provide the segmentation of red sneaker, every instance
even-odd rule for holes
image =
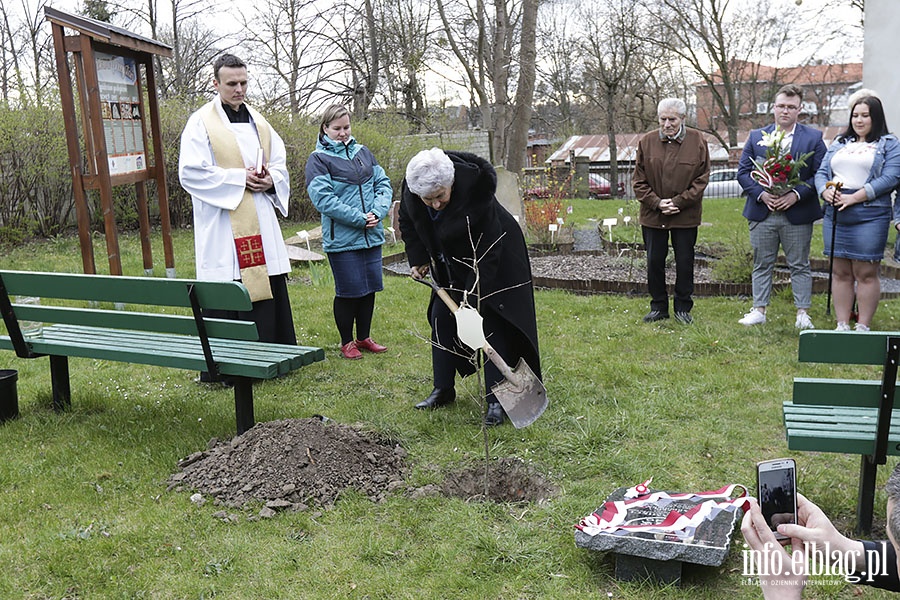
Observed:
[[[366,351],[374,353],[381,353],[387,351],[388,348],[377,343],[373,341],[371,337],[361,340],[356,340],[355,345],[359,348]]]
[[[362,354],[357,347],[357,342],[351,341],[341,347],[341,353],[344,358],[354,360],[362,358]]]

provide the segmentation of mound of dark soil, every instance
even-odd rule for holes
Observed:
[[[312,505],[326,508],[333,504],[339,494],[346,489],[355,489],[377,502],[383,500],[388,491],[403,486],[404,460],[407,454],[402,448],[379,439],[375,435],[341,424],[316,418],[292,419],[260,423],[242,435],[227,441],[212,440],[207,450],[194,453],[178,463],[181,471],[169,477],[169,488],[181,491],[191,490],[214,498],[217,503],[232,507],[241,507],[255,501],[265,503],[267,508],[302,510]]]

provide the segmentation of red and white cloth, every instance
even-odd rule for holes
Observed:
[[[716,490],[697,493],[681,493],[671,494],[663,491],[649,492],[650,479],[626,491],[624,500],[607,502],[597,511],[582,519],[575,527],[588,535],[606,534],[621,535],[638,532],[661,534],[679,539],[692,539],[698,526],[705,521],[714,519],[722,511],[734,512],[739,509],[748,510],[747,488],[738,484],[732,484]],[[648,517],[648,512],[662,517]]]

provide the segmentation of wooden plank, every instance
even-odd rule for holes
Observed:
[[[875,443],[874,436],[833,435],[826,435],[821,433],[811,434],[805,431],[798,431],[789,429],[787,433],[788,448],[792,450],[825,452],[867,455],[873,452]]]
[[[864,407],[877,408],[879,404],[881,391],[881,380],[861,380],[839,379],[804,378],[794,378],[792,399],[794,404],[805,404]]]
[[[62,326],[53,326],[46,329],[40,338],[29,340],[32,350],[37,353],[145,364],[202,371],[207,369],[199,339],[192,337],[117,330]],[[210,339],[213,355],[222,374],[245,376],[260,379],[265,379],[288,373],[325,357],[323,349],[218,339]],[[1,336],[0,348],[12,349],[12,343],[8,336]]]
[[[22,305],[13,303],[13,307],[17,318],[21,321],[27,321],[84,326],[100,328],[126,329],[187,335],[197,335],[197,327],[193,316],[158,313],[37,305]],[[253,341],[259,339],[254,322],[204,318],[208,336]]]
[[[874,434],[868,435],[860,433],[829,431],[814,431],[794,429],[788,429],[787,438],[789,450],[815,451],[867,455],[873,454],[875,444]],[[887,454],[896,456],[900,454],[900,436],[894,434],[889,437],[889,442],[886,449]]]
[[[191,307],[187,292],[188,285],[194,285],[202,307],[209,309],[248,311],[253,307],[246,289],[240,282],[222,282],[181,279],[31,272],[0,270],[0,274],[10,294],[26,296],[145,305]]]
[[[899,336],[899,332],[869,331],[871,332],[806,330],[800,333],[799,340],[798,358],[802,362],[815,362],[839,364],[860,364],[883,365],[886,353],[886,344],[888,336]]]
[[[836,418],[859,419],[875,418],[877,414],[876,409],[864,407],[830,406],[824,405],[798,405],[787,402],[783,403],[783,411],[785,416],[800,416],[805,415],[815,418],[819,418],[829,416]]]
[[[214,358],[217,362],[251,360],[280,363],[288,361],[287,370],[292,370],[318,360],[324,359],[324,351],[320,349],[227,339],[210,338],[210,343]],[[171,335],[151,332],[134,333],[126,330],[111,330],[57,325],[45,330],[45,337],[51,338],[58,342],[77,344],[88,338],[101,340],[100,345],[109,344],[125,347],[137,345],[160,352],[165,351],[172,343],[183,344],[190,343],[192,351],[203,352],[198,338],[177,339],[174,343]]]

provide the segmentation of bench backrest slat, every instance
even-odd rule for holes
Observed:
[[[880,405],[882,381],[870,380],[826,379],[794,377],[792,400],[794,404],[876,408]]]
[[[163,306],[191,307],[186,291],[187,286],[193,284],[202,308],[207,309],[249,311],[252,307],[248,292],[244,286],[237,282],[221,282],[178,279],[28,272],[0,270],[0,275],[10,295],[49,298]]]
[[[17,318],[21,321],[25,321],[145,331],[150,332],[170,333],[197,336],[197,326],[193,316],[96,309],[35,305],[13,305]],[[258,339],[257,328],[253,322],[203,318],[209,337],[254,341]]]
[[[855,331],[850,332],[805,330],[800,333],[799,341],[798,358],[800,362],[814,362],[838,364],[851,364],[884,365],[886,351],[886,342],[891,333],[882,331],[863,332]]]

